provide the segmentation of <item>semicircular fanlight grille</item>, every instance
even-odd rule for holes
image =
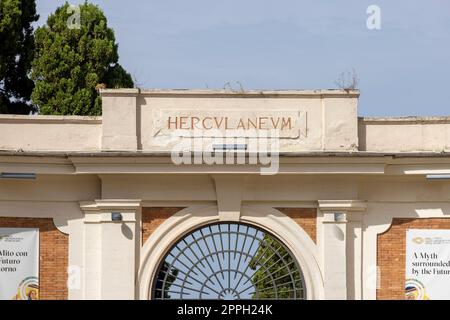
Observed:
[[[161,263],[155,277],[152,295],[153,299],[219,299],[226,300],[249,299],[305,299],[305,293],[303,276],[294,257],[287,247],[272,235],[258,228],[246,224],[234,223],[216,223],[199,228],[180,239],[168,252]]]

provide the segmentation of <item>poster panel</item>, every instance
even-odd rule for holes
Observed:
[[[0,300],[39,300],[39,229],[21,228],[0,228]]]
[[[406,299],[415,300],[450,300],[450,230],[444,230],[412,229],[408,229],[406,235],[406,268],[405,273],[406,277],[405,288],[405,295]]]

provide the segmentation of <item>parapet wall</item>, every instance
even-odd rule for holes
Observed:
[[[413,117],[369,118],[359,118],[358,124],[359,148],[360,151],[380,152],[446,152],[450,151],[450,117]]]
[[[171,151],[181,140],[188,141],[193,136],[207,140],[229,137],[254,137],[261,138],[265,134],[271,135],[275,130],[279,136],[280,152],[321,151],[357,151],[358,139],[357,104],[359,95],[358,91],[327,90],[301,91],[296,90],[274,91],[254,91],[238,92],[203,90],[153,90],[121,89],[102,91],[103,113],[103,126],[102,149],[112,151],[124,150],[131,151],[139,150],[148,151]]]
[[[102,91],[103,107],[103,117],[0,115],[0,150],[15,151],[47,151],[78,152],[121,151],[170,152],[179,141],[183,135],[194,136],[200,131],[204,138],[213,138],[219,135],[251,136],[250,132],[258,134],[278,129],[281,152],[354,152],[358,151],[395,153],[406,152],[444,152],[450,150],[450,117],[433,117],[357,118],[358,91],[328,90],[298,91],[261,91],[237,92],[202,90],[168,90],[110,89]]]
[[[11,115],[0,115],[0,150],[47,151],[93,151],[101,149],[102,119],[100,117],[60,116],[33,116]]]

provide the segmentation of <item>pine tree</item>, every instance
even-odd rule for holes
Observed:
[[[95,5],[86,2],[78,7],[72,7],[67,3],[57,9],[54,14],[48,17],[47,24],[37,29],[35,34],[36,42],[35,58],[32,65],[32,78],[35,82],[35,87],[32,94],[32,100],[39,107],[40,114],[69,115],[101,115],[101,100],[96,89],[99,84],[104,84],[107,88],[133,87],[133,82],[130,75],[118,64],[118,45],[116,44],[113,30],[107,26],[107,20],[101,9]]]

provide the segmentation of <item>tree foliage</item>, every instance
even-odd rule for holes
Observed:
[[[57,9],[55,13],[49,16],[46,25],[37,29],[35,34],[36,44],[35,58],[32,65],[32,78],[35,82],[35,87],[32,94],[32,101],[39,106],[40,114],[73,115],[101,115],[101,100],[96,89],[97,85],[102,84],[109,88],[122,87],[126,88],[133,87],[133,82],[130,75],[118,64],[118,45],[116,44],[113,30],[108,27],[106,17],[98,6],[86,2],[75,9],[67,3]]]
[[[158,277],[159,280],[156,283],[155,288],[156,298],[170,299],[171,297],[170,293],[171,287],[177,278],[179,273],[178,269],[170,265],[165,260],[159,272],[160,274]],[[160,280],[165,278],[165,281]]]
[[[290,299],[302,297],[302,279],[299,271],[293,258],[284,246],[272,237],[265,235],[263,240],[257,250],[255,255],[249,263],[251,269],[256,270],[252,277],[252,283],[255,289],[254,299]]]
[[[34,0],[0,0],[0,113],[6,113],[27,114],[34,109],[29,102],[31,93],[33,88],[33,82],[29,77],[29,73],[34,51],[34,39],[32,23],[38,20],[38,15],[36,15],[36,5]]]

